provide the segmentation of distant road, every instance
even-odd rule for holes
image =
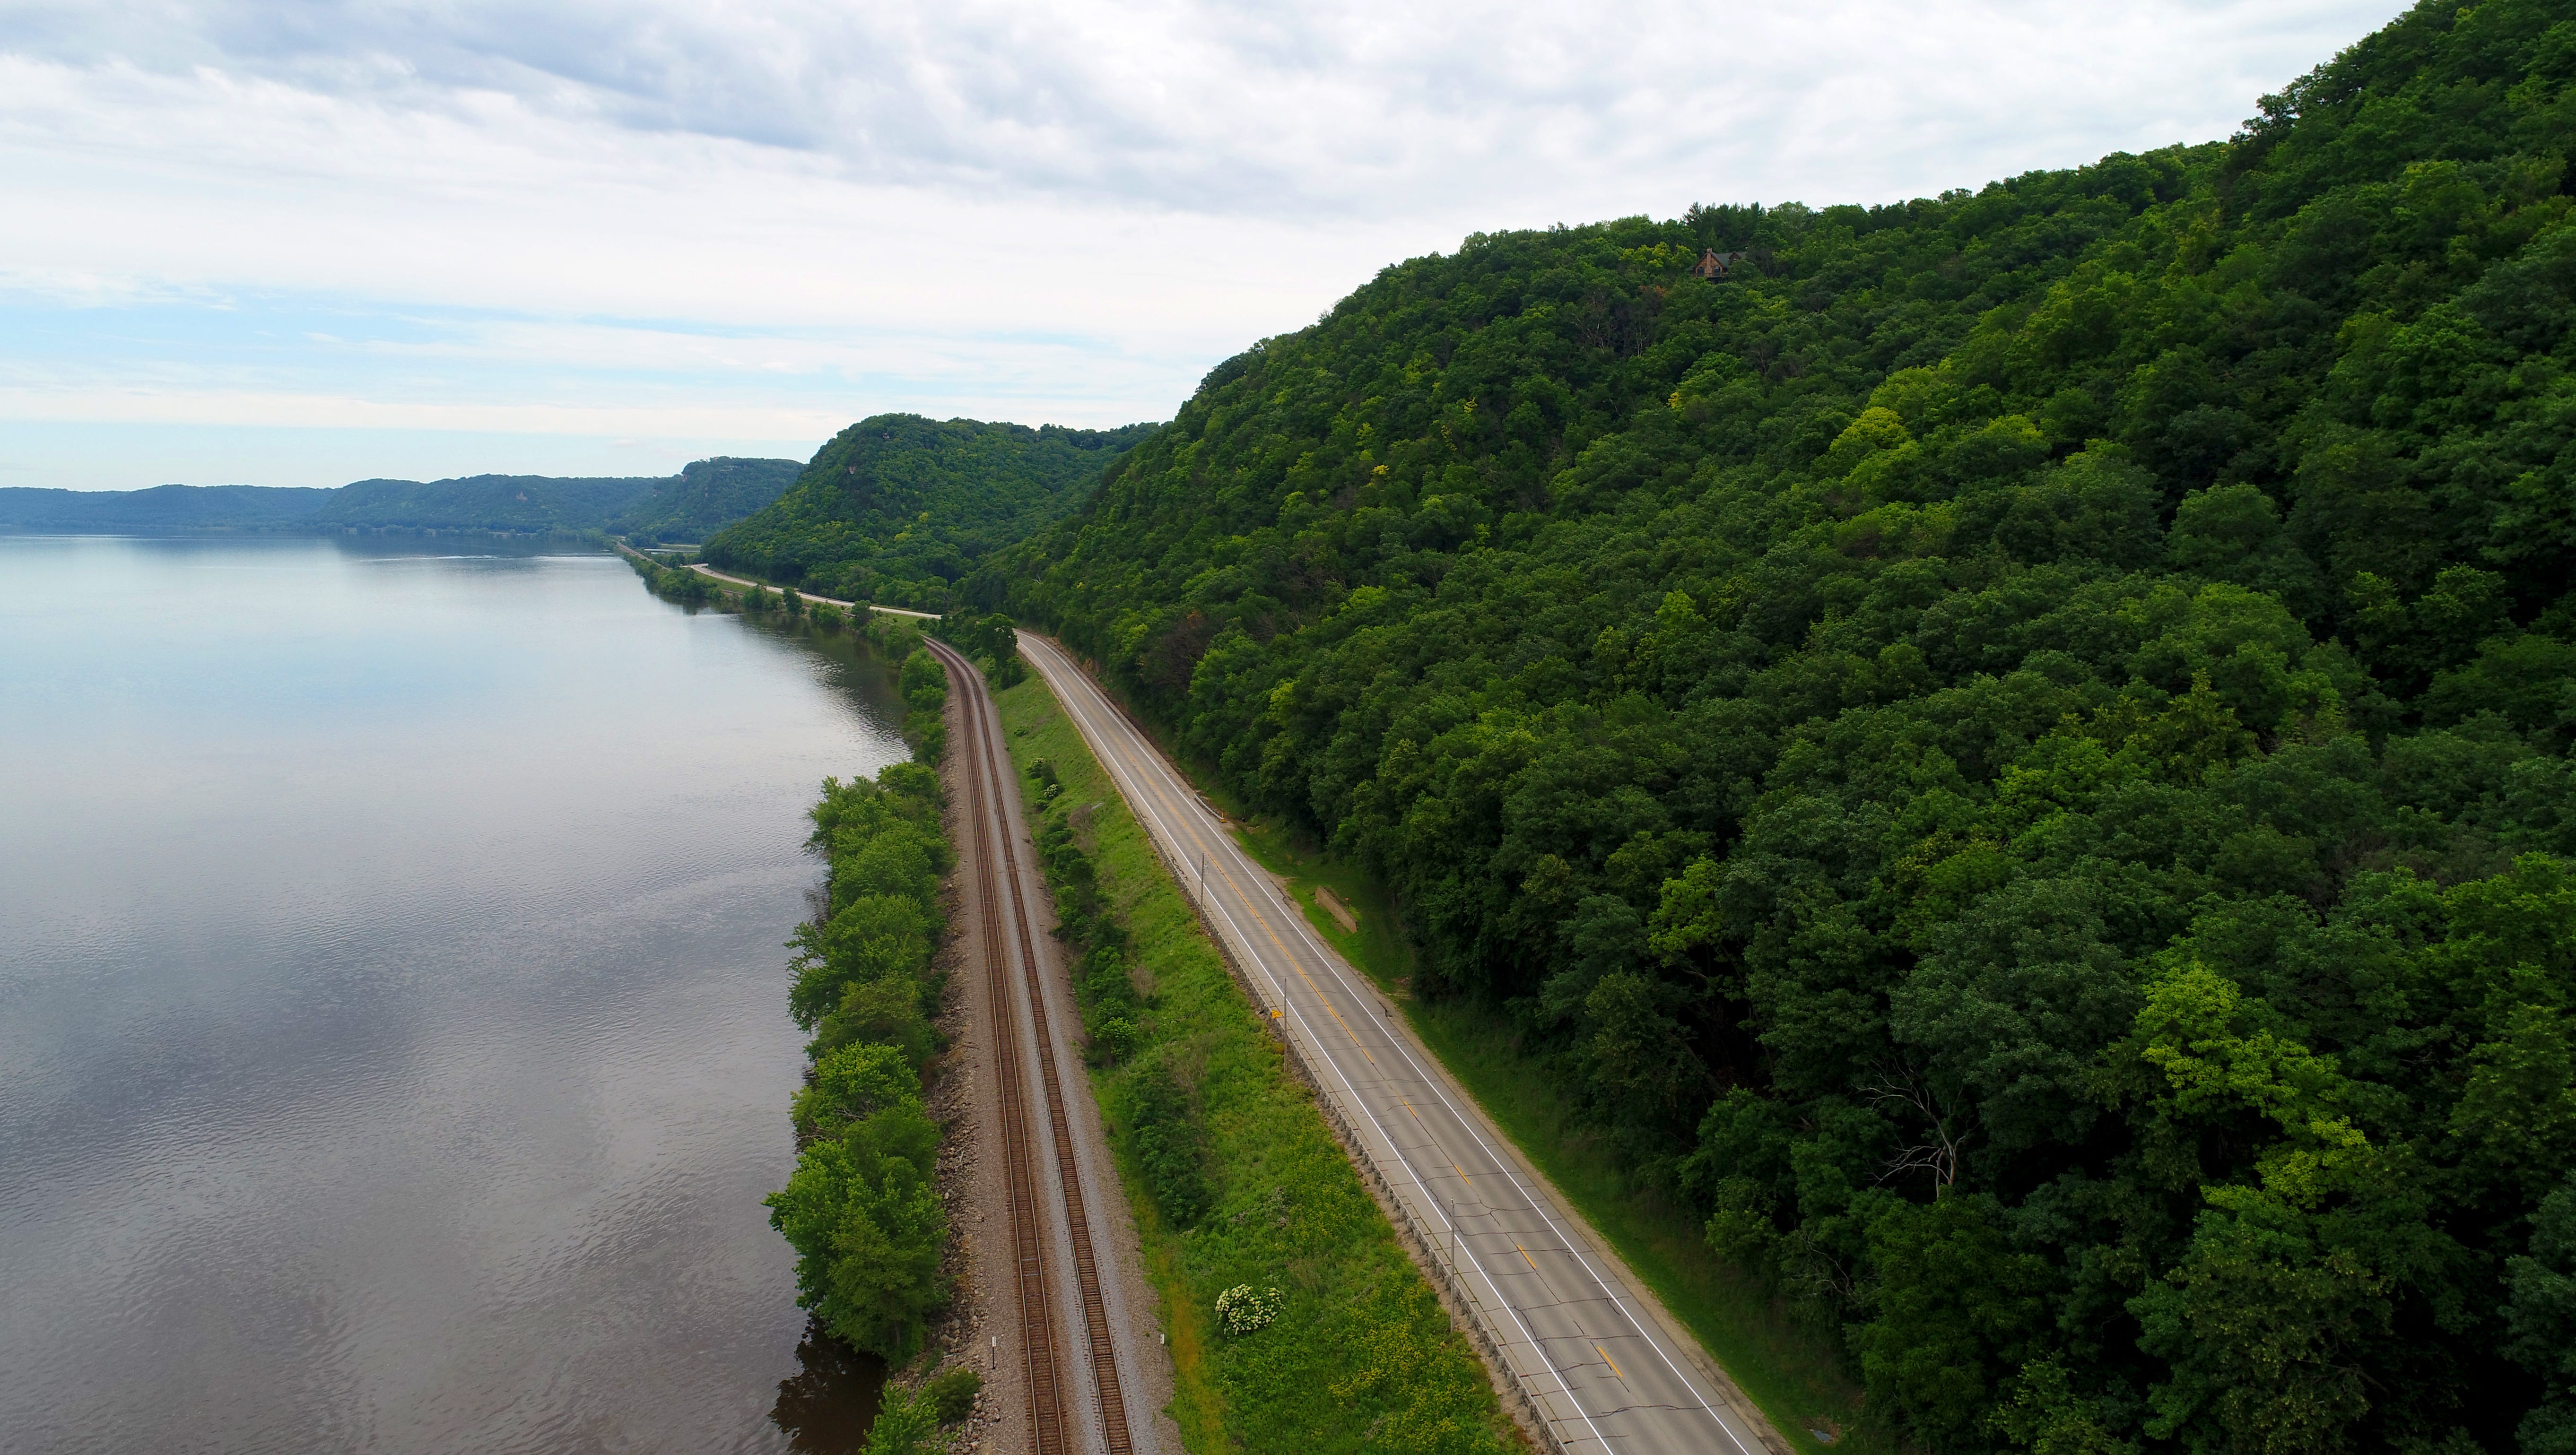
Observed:
[[[1587,1228],[1578,1223],[1369,985],[1316,937],[1272,877],[1241,852],[1221,821],[1060,646],[1025,630],[1018,638],[1023,655],[1048,683],[1179,875],[1322,1087],[1324,1100],[1482,1329],[1480,1341],[1536,1408],[1557,1450],[1571,1454],[1787,1455],[1789,1447]]]
[[[845,609],[855,609],[864,604],[868,610],[879,613],[925,620],[936,620],[940,614],[898,608],[870,603],[859,603],[800,592],[804,600],[828,604]],[[716,580],[747,587],[768,587],[764,583],[719,572],[702,563],[692,563],[688,569]],[[647,559],[651,558],[620,541],[617,545],[622,552]]]

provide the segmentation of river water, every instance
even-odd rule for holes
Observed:
[[[12,1451],[674,1451],[840,1449],[875,1400],[869,1367],[807,1347],[787,1250],[759,1204],[794,1164],[786,1107],[800,1071],[800,1038],[784,1017],[783,941],[819,871],[799,847],[820,778],[869,774],[903,755],[889,674],[841,638],[829,644],[655,601],[615,558],[322,541],[0,538],[0,1448]]]

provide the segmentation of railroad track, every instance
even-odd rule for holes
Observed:
[[[1041,983],[1033,922],[1005,805],[1010,780],[1002,773],[992,706],[977,670],[954,650],[925,636],[924,643],[947,668],[965,732],[959,745],[975,859],[975,896],[983,935],[1021,1329],[1036,1455],[1075,1455],[1076,1403],[1064,1370],[1046,1255],[1046,1217],[1006,948],[1016,945],[1071,1248],[1076,1286],[1099,1403],[1100,1431],[1108,1455],[1132,1455],[1134,1448],[1106,1305]]]

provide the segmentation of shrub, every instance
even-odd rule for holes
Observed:
[[[1063,782],[1053,761],[1042,757],[1027,767],[1042,812],[1034,833],[1040,866],[1052,890],[1059,916],[1058,935],[1078,957],[1069,969],[1088,1036],[1091,1064],[1107,1066],[1124,1062],[1152,1038],[1146,998],[1138,992],[1134,979],[1128,932],[1100,897],[1096,866],[1076,840],[1069,812],[1043,812],[1060,801]]]
[[[1281,1309],[1282,1295],[1276,1287],[1258,1290],[1246,1283],[1226,1290],[1216,1299],[1216,1313],[1220,1324],[1229,1335],[1241,1337],[1259,1331],[1275,1321]]]
[[[937,1430],[938,1420],[927,1391],[909,1394],[890,1383],[884,1387],[880,1411],[869,1429],[864,1455],[932,1455],[946,1447]]]
[[[899,673],[899,687],[906,706],[905,736],[915,744],[917,758],[925,763],[937,761],[944,747],[944,720],[942,713],[949,690],[945,673],[937,658],[925,649],[916,648],[903,658]]]
[[[923,1388],[922,1397],[932,1406],[939,1424],[950,1425],[960,1422],[972,1411],[974,1401],[981,1388],[981,1377],[971,1368],[960,1365],[947,1368],[928,1381]]]
[[[818,1060],[810,1074],[809,1084],[792,1102],[791,1117],[803,1142],[821,1136],[843,1136],[852,1128],[902,1108],[919,1117],[923,1109],[920,1078],[900,1046],[860,1041],[841,1047]]]
[[[1102,1019],[1092,1030],[1092,1050],[1094,1062],[1104,1065],[1114,1065],[1128,1058],[1142,1041],[1143,1033],[1135,1022],[1122,1015],[1111,1015]]]
[[[1204,1171],[1204,1138],[1191,1100],[1166,1061],[1159,1059],[1139,1068],[1132,1083],[1134,1143],[1146,1185],[1157,1207],[1172,1226],[1184,1228],[1197,1224],[1214,1202]]]

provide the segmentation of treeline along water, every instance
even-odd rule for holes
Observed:
[[[847,637],[813,638],[655,602],[613,557],[393,555],[320,541],[0,540],[0,1159],[0,1443],[13,1450],[228,1449],[521,1450],[785,1449],[791,1424],[865,1421],[872,1367],[848,1359],[801,1378],[792,1257],[760,1207],[796,1162],[786,1104],[799,1083],[802,1036],[780,1011],[782,948],[817,870],[800,849],[816,784],[906,760],[890,676]]]

